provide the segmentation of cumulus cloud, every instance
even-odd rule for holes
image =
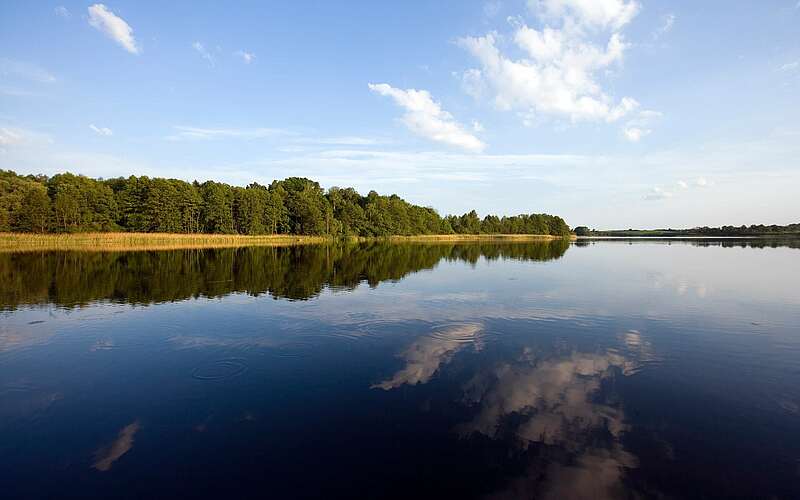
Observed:
[[[110,129],[106,127],[98,127],[94,124],[90,124],[89,127],[90,129],[99,135],[104,136],[112,136],[114,132]]]
[[[196,40],[192,45],[193,49],[198,52],[199,55],[208,62],[211,67],[215,67],[215,59],[212,53],[208,51],[202,43]]]
[[[631,21],[639,13],[640,5],[635,1],[613,0],[529,0],[528,4],[531,10],[547,20],[567,19],[569,23],[584,27],[591,28],[618,30]]]
[[[462,87],[465,93],[471,96],[477,100],[481,99],[485,90],[485,83],[482,77],[481,71],[477,69],[468,69],[461,74],[460,76]],[[455,76],[459,76],[456,73]]]
[[[116,15],[103,4],[94,4],[88,8],[89,16],[89,24],[116,42],[129,52],[135,54],[139,54],[140,50],[134,37],[132,27],[124,20],[120,17]]]
[[[640,142],[641,138],[649,134],[650,130],[638,128],[639,127],[627,127],[623,129],[623,133],[626,139],[631,142]]]
[[[242,59],[242,61],[246,64],[250,64],[256,57],[254,53],[252,53],[242,50],[240,50],[236,52],[235,51],[234,55]]]
[[[403,123],[413,132],[428,139],[476,152],[482,151],[485,147],[484,143],[466,130],[464,126],[457,122],[451,114],[441,108],[440,103],[436,102],[428,91],[411,89],[404,90],[395,88],[385,83],[377,84],[370,83],[368,86],[370,90],[381,95],[390,97],[407,112],[403,115]]]
[[[462,82],[466,91],[475,97],[478,89],[490,88],[496,109],[516,112],[527,123],[532,123],[537,115],[578,122],[585,121],[617,121],[638,107],[638,102],[630,97],[624,97],[617,102],[604,92],[598,80],[598,75],[604,74],[621,62],[629,45],[619,30],[635,16],[639,9],[637,3],[618,0],[543,0],[530,3],[532,10],[539,15],[543,25],[541,29],[529,27],[521,18],[510,18],[513,44],[525,54],[523,58],[513,58],[507,54],[502,43],[505,38],[494,31],[478,37],[464,37],[458,40],[458,44],[476,58],[481,67],[470,69],[463,73]],[[599,44],[593,41],[602,35],[606,42]]]
[[[663,115],[659,112],[650,110],[642,110],[632,119],[627,122],[623,128],[623,134],[628,141],[633,142],[637,142],[652,132],[651,127],[654,121],[658,120]]]

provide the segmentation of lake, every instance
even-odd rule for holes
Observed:
[[[800,249],[796,243],[724,240],[668,241],[589,241],[494,244],[366,244],[117,253],[86,252],[0,253],[0,488],[3,498],[109,497],[420,498],[800,498]]]

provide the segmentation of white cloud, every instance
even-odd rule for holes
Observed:
[[[505,54],[501,47],[504,38],[493,32],[477,37],[463,37],[457,42],[479,61],[481,68],[468,70],[463,74],[462,83],[466,91],[473,96],[479,96],[477,89],[491,88],[495,107],[501,110],[514,111],[527,123],[535,123],[535,116],[549,116],[574,122],[587,121],[617,121],[637,107],[639,102],[629,97],[624,97],[617,103],[605,93],[597,79],[597,74],[604,74],[613,66],[620,63],[628,46],[618,29],[628,22],[638,11],[638,3],[615,0],[545,0],[531,3],[533,10],[539,13],[544,24],[541,30],[529,27],[519,18],[509,18],[514,30],[512,39],[517,48],[523,51],[526,57],[515,59]],[[589,27],[604,30],[613,29],[603,46],[596,44],[583,27]]]
[[[482,132],[485,130],[482,124],[476,120],[472,120],[472,127],[473,131],[478,132],[476,133]]]
[[[644,197],[645,200],[660,200],[667,199],[673,197],[674,193],[672,191],[666,190],[660,187],[653,187]]]
[[[133,30],[127,22],[110,11],[104,4],[94,4],[88,8],[89,16],[89,24],[119,44],[127,51],[134,54],[139,54],[140,50],[133,35]]]
[[[25,142],[26,137],[23,131],[17,129],[4,127],[0,127],[0,145],[5,146],[9,146],[19,144]]]
[[[253,53],[248,52],[243,50],[240,50],[236,52],[235,51],[234,55],[241,58],[245,64],[250,64],[256,57],[257,56]]]
[[[326,145],[343,145],[366,146],[376,145],[386,141],[380,141],[380,140],[367,137],[349,136],[343,136],[339,137],[307,138],[301,138],[296,141],[300,143]]]
[[[673,13],[669,13],[663,17],[663,22],[661,26],[654,31],[651,38],[655,41],[662,37],[664,35],[671,31],[675,23],[676,17]]]
[[[188,126],[173,126],[177,133],[166,137],[169,140],[205,140],[228,139],[260,139],[285,134],[285,131],[279,129],[265,128],[207,128]]]
[[[575,24],[582,27],[618,30],[631,21],[639,13],[640,7],[637,1],[611,0],[529,0],[529,5],[532,11],[538,13],[546,20],[559,19],[568,19],[570,24]]]
[[[800,61],[794,61],[782,65],[779,69],[779,71],[782,71],[787,72],[797,70],[800,66]]]
[[[52,143],[52,139],[48,135],[34,131],[13,126],[3,125],[0,128],[0,145],[6,154],[9,150],[5,148],[13,148],[18,147],[23,149],[27,148],[42,148]]]
[[[66,7],[62,6],[58,6],[54,8],[54,13],[59,16],[63,18],[67,19],[71,17],[71,13],[70,12]]]
[[[12,76],[23,79],[39,83],[54,83],[57,79],[51,73],[35,64],[7,59],[0,59],[0,74],[4,77]]]
[[[26,90],[16,88],[8,87],[0,87],[0,94],[8,96],[17,97],[30,97],[39,95],[38,93]]]
[[[637,115],[637,116],[627,122],[626,123],[622,130],[625,138],[631,142],[637,142],[652,132],[651,126],[653,122],[663,116],[660,112],[649,110],[642,110]]]
[[[98,127],[93,124],[90,124],[89,127],[90,129],[99,135],[104,136],[112,136],[114,132],[110,129],[105,127]]]
[[[660,187],[653,187],[644,197],[645,200],[658,200],[672,198],[676,194],[674,190]],[[708,181],[705,177],[699,177],[694,179],[691,184],[683,180],[677,180],[676,185],[681,191],[685,191],[692,187],[697,188],[706,188],[712,186],[712,183]]]
[[[409,89],[405,90],[394,88],[387,84],[370,84],[368,86],[370,90],[384,96],[392,97],[396,104],[407,110],[402,121],[413,132],[428,139],[458,147],[475,152],[480,152],[485,148],[485,144],[469,132],[446,111],[442,109],[440,103],[434,101],[430,93],[424,90]]]
[[[646,129],[642,129],[637,127],[623,127],[623,133],[627,140],[631,142],[638,142],[642,138],[647,135],[649,135],[651,131]]]
[[[209,52],[201,42],[195,41],[192,45],[193,49],[199,53],[201,57],[207,61],[211,67],[215,67],[215,59],[213,55]]]
[[[476,69],[467,69],[460,77],[463,91],[477,100],[481,99],[485,91],[485,84],[480,70]]]

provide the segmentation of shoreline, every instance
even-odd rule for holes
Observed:
[[[36,234],[32,233],[0,233],[0,252],[71,251],[115,252],[134,251],[230,248],[253,246],[282,247],[301,245],[330,243],[342,240],[326,236],[290,235],[260,235],[256,236],[244,235],[206,234],[109,232],[105,233]],[[506,242],[546,241],[564,238],[548,235],[506,234],[479,234],[475,235],[461,234],[447,235],[438,235],[394,236],[378,237],[350,237],[349,241],[354,242],[439,243],[493,241]],[[569,238],[574,240],[575,236]]]
[[[753,235],[731,236],[686,235],[666,236],[655,235],[653,236],[577,236],[573,239],[580,240],[704,240],[724,240],[728,239],[732,240],[755,239],[795,239],[800,238],[800,233],[781,233],[770,235],[771,234]]]

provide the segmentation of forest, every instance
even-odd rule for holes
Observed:
[[[182,180],[131,176],[126,178],[96,179],[70,173],[57,174],[50,177],[42,175],[19,175],[12,171],[0,170],[0,232],[60,233],[128,231],[137,232],[237,234],[251,235],[280,234],[377,237],[395,235],[456,234],[533,234],[569,236],[570,228],[561,217],[545,214],[525,214],[507,217],[488,215],[481,219],[474,210],[462,215],[440,216],[435,209],[411,204],[396,195],[385,196],[371,190],[365,197],[352,188],[332,187],[326,190],[313,180],[295,177],[274,181],[267,186],[256,183],[243,187],[212,181],[190,183]]]

